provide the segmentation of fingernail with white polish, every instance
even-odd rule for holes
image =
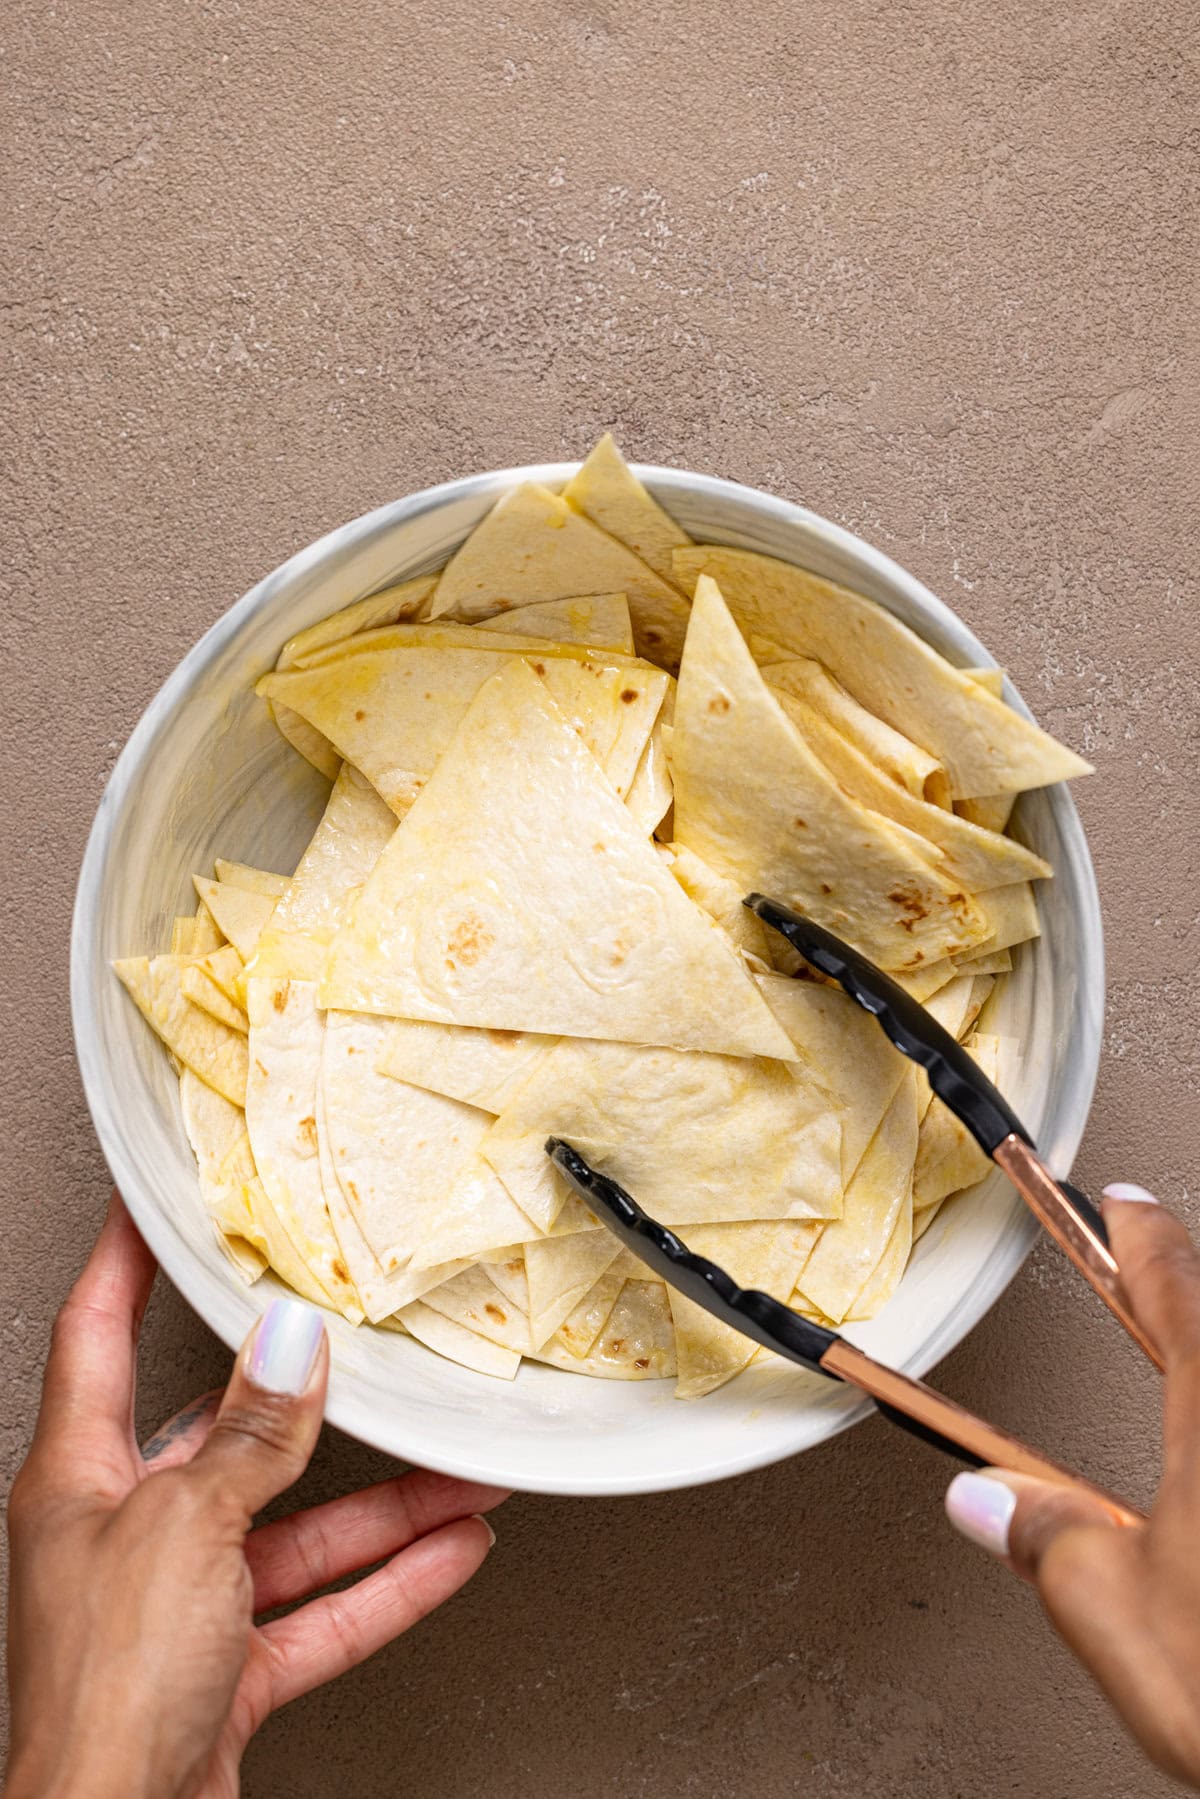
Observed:
[[[489,1548],[495,1545],[497,1540],[495,1531],[485,1517],[480,1514],[474,1514],[475,1519],[483,1525],[488,1534],[490,1539]]]
[[[1159,1203],[1154,1195],[1138,1184],[1118,1182],[1107,1185],[1103,1190],[1104,1197],[1115,1201],[1154,1204]]]
[[[1016,1504],[1016,1494],[1008,1486],[989,1476],[968,1472],[955,1477],[945,1495],[945,1508],[952,1525],[971,1542],[997,1556],[1007,1555],[1010,1524]]]
[[[318,1355],[325,1328],[321,1315],[314,1307],[302,1301],[281,1297],[273,1300],[261,1320],[246,1358],[246,1375],[255,1386],[276,1393],[298,1396],[306,1390]]]

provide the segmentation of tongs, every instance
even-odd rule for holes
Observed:
[[[1053,1175],[1038,1154],[1031,1135],[975,1061],[938,1021],[896,982],[855,949],[812,920],[775,901],[754,892],[742,903],[781,935],[812,967],[835,980],[858,1005],[874,1016],[891,1042],[901,1053],[924,1068],[934,1092],[960,1120],[982,1149],[1007,1175],[1043,1228],[1056,1242],[1160,1372],[1164,1361],[1131,1314],[1100,1212],[1080,1190]]]
[[[651,1218],[617,1182],[593,1168],[573,1146],[552,1136],[545,1145],[549,1155],[584,1200],[635,1255],[673,1287],[728,1326],[799,1366],[854,1386],[871,1397],[887,1420],[974,1467],[992,1466],[1085,1491],[1100,1501],[1118,1525],[1144,1523],[1142,1514],[917,1380],[886,1367],[833,1331],[808,1320],[760,1290],[740,1288],[721,1266],[692,1252],[677,1235]]]

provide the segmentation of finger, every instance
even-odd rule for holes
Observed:
[[[216,1389],[197,1399],[159,1427],[140,1449],[147,1473],[154,1473],[189,1462],[207,1438],[217,1414],[222,1397],[222,1389]]]
[[[490,1526],[480,1517],[450,1523],[415,1542],[380,1569],[344,1591],[327,1595],[260,1629],[270,1654],[272,1670],[271,1706],[273,1710],[360,1664],[457,1592],[485,1561],[495,1539]]]
[[[1164,1447],[1161,1499],[1169,1509],[1180,1504],[1190,1512],[1200,1500],[1200,1256],[1182,1222],[1157,1204],[1146,1190],[1126,1183],[1105,1188],[1104,1217],[1127,1295],[1137,1319],[1160,1350],[1166,1364],[1163,1431]]]
[[[1148,1331],[1167,1363],[1200,1358],[1200,1255],[1181,1221],[1156,1203],[1144,1188],[1122,1183],[1105,1188],[1104,1217],[1125,1290],[1138,1322]]]
[[[454,1520],[484,1513],[505,1500],[508,1491],[421,1470],[259,1527],[246,1541],[246,1555],[254,1581],[254,1609],[257,1614],[303,1598],[336,1580],[387,1557]]]
[[[104,1225],[90,1256],[55,1320],[43,1384],[43,1396],[32,1452],[67,1477],[77,1476],[91,1458],[126,1450],[131,1443],[137,1339],[157,1268],[153,1256],[141,1239],[118,1194],[114,1191]]]
[[[1022,1578],[1035,1583],[1044,1558],[1058,1537],[1068,1530],[1093,1528],[1116,1529],[1116,1523],[1101,1501],[1076,1486],[1061,1486],[995,1468],[957,1475],[947,1490],[945,1502],[948,1518],[966,1538],[1006,1562]]]
[[[246,1530],[254,1513],[297,1480],[311,1456],[321,1424],[328,1373],[328,1340],[320,1311],[299,1299],[276,1297],[244,1343],[208,1436],[186,1469],[187,1477],[208,1486],[213,1502],[232,1509],[236,1529]]]

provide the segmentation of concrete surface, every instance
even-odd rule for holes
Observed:
[[[632,456],[708,469],[796,497],[870,537],[952,602],[1009,667],[1046,722],[1095,759],[1099,773],[1079,794],[1103,886],[1110,957],[1107,1055],[1080,1176],[1140,1178],[1194,1216],[1200,1039],[1196,579],[1198,393],[1196,12],[1182,0],[1099,0],[1066,10],[1019,0],[651,4],[323,0],[11,0],[4,12],[3,502],[4,681],[3,1188],[4,1469],[14,1469],[28,1440],[48,1322],[101,1217],[107,1185],[75,1073],[66,1004],[68,918],[76,866],[105,775],[140,710],[187,646],[258,576],[326,528],[404,491],[470,469],[581,451],[609,425]],[[499,1548],[465,1596],[359,1673],[272,1721],[248,1755],[246,1793],[265,1796],[642,1794],[1142,1798],[1168,1790],[1144,1767],[1014,1581],[950,1534],[939,1509],[949,1465],[875,1423],[803,1460],[714,1490],[614,1504],[515,1499],[498,1518]],[[1156,1385],[1054,1253],[1041,1249],[991,1317],[940,1371],[945,1387],[1136,1497],[1150,1495],[1156,1462]],[[159,1291],[147,1322],[140,1408],[146,1427],[222,1377],[224,1353],[171,1291]],[[382,1474],[382,1458],[330,1435],[302,1489],[308,1501]]]

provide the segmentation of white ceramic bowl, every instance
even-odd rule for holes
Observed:
[[[165,944],[173,914],[192,909],[191,871],[209,868],[216,853],[279,870],[292,867],[320,815],[325,785],[278,736],[251,688],[290,635],[359,597],[440,564],[506,489],[527,477],[557,486],[576,465],[553,464],[464,478],[397,501],[330,533],[259,582],[193,648],[154,698],[119,759],[99,807],[80,875],[72,937],[72,1007],[78,1055],[92,1116],[109,1165],[143,1234],[178,1289],[231,1348],[239,1343],[272,1293],[273,1276],[252,1290],[240,1285],[211,1238],[166,1056],[108,968],[111,959]],[[659,1491],[729,1476],[808,1449],[866,1415],[867,1406],[844,1388],[787,1367],[757,1366],[706,1400],[677,1403],[670,1382],[608,1383],[526,1364],[513,1384],[476,1376],[400,1335],[351,1327],[331,1315],[332,1368],[327,1417],[342,1429],[408,1462],[532,1491],[587,1495]],[[1102,1024],[1103,948],[1094,875],[1076,809],[1062,786],[1022,798],[1019,831],[1058,871],[1041,892],[1042,938],[1020,950],[1003,998],[1002,1027],[1023,1042],[1023,1066],[1011,1097],[1058,1173],[1067,1173],[1081,1136],[1097,1069]],[[792,504],[723,480],[652,466],[637,470],[654,494],[694,536],[774,554],[844,582],[882,603],[961,667],[994,661],[949,609],[895,563],[847,532]],[[982,1317],[1018,1269],[1036,1233],[1032,1220],[1000,1175],[944,1211],[921,1242],[897,1295],[880,1318],[847,1333],[873,1353],[915,1375],[928,1371]]]

